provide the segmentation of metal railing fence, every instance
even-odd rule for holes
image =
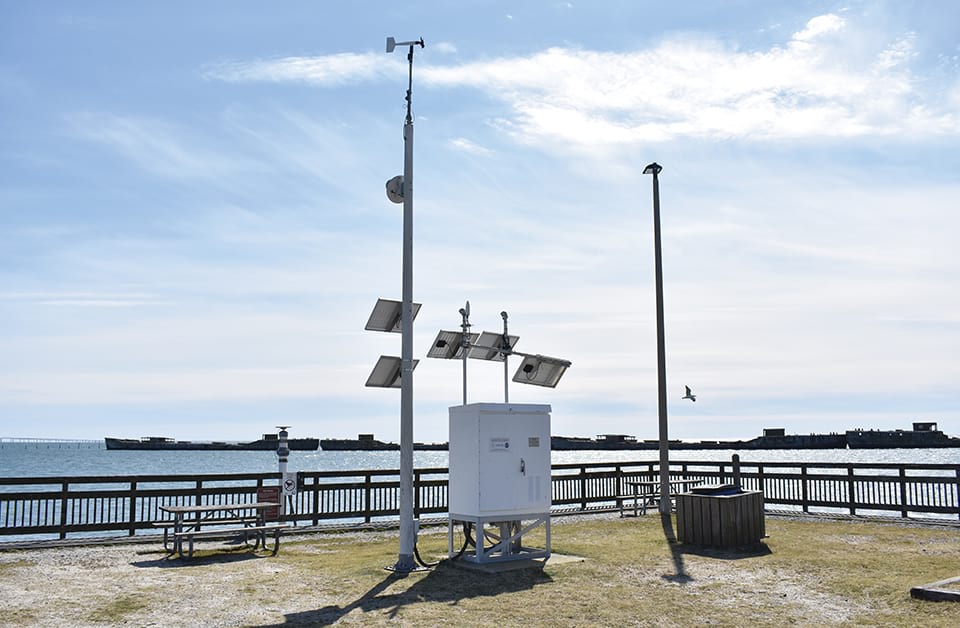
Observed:
[[[134,536],[169,516],[160,510],[161,505],[232,504],[255,500],[261,488],[279,485],[279,473],[245,474],[0,478],[0,537],[37,535],[62,539],[72,534],[123,534]],[[895,516],[930,516],[960,519],[960,464],[895,464],[756,462],[739,462],[739,479],[744,489],[763,491],[766,507],[809,513],[823,512],[866,513]],[[300,471],[298,493],[286,500],[284,520],[311,526],[333,521],[360,523],[397,518],[399,509],[399,478],[397,470]],[[627,491],[625,481],[660,479],[657,462],[596,463],[553,464],[552,471],[552,502],[555,509],[591,511],[619,508]],[[415,469],[415,516],[447,513],[447,468]],[[708,483],[733,482],[735,466],[730,462],[677,461],[670,464],[671,479],[698,479]]]

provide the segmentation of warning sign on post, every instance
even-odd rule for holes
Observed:
[[[264,519],[268,521],[275,521],[280,518],[281,498],[281,487],[277,486],[271,486],[267,487],[259,487],[257,490],[257,502],[270,502],[277,503],[277,506],[264,510]]]
[[[282,479],[282,492],[284,496],[295,496],[297,492],[298,483],[296,471],[291,473],[284,473]]]

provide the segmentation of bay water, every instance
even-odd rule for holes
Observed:
[[[0,444],[0,478],[20,477],[226,474],[275,472],[278,468],[278,459],[274,451],[107,451],[101,442],[4,442]],[[687,461],[730,461],[733,454],[738,453],[742,462],[803,462],[883,464],[916,463],[960,464],[960,448],[933,449],[733,450],[672,451],[670,455],[672,464]],[[290,453],[288,471],[394,470],[399,468],[399,451],[319,451]],[[552,463],[657,462],[658,451],[554,451],[552,455]],[[447,467],[448,451],[415,451],[414,464],[415,468]]]

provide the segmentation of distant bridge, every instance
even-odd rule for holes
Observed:
[[[103,439],[68,439],[46,438],[12,437],[0,437],[0,447],[10,444],[23,444],[32,445],[38,447],[57,447],[61,448],[65,446],[88,447],[96,446],[105,447]]]

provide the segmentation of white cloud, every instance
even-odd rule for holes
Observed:
[[[509,57],[451,65],[421,65],[417,80],[444,88],[465,87],[480,90],[508,105],[509,113],[498,117],[497,126],[524,143],[587,149],[598,144],[628,146],[687,137],[713,139],[741,138],[760,139],[938,135],[960,133],[960,114],[938,94],[927,91],[924,82],[909,71],[917,34],[908,32],[877,50],[867,50],[848,21],[833,13],[812,18],[783,45],[760,51],[744,51],[712,41],[685,36],[666,40],[651,48],[628,53],[552,48],[523,57]],[[383,59],[362,55],[336,55],[312,59],[298,58],[236,65],[217,76],[234,80],[297,80],[325,84],[377,78],[385,67]]]
[[[216,399],[251,400],[277,398],[339,397],[343,391],[356,387],[356,382],[362,380],[364,367],[349,368],[344,366],[304,365],[273,368],[178,369],[152,372],[143,368],[120,371],[83,371],[59,372],[47,370],[40,374],[20,372],[7,375],[0,391],[0,397],[6,401],[59,404],[118,403],[196,401]]]
[[[632,53],[608,53],[554,48],[531,56],[423,70],[423,80],[446,86],[465,86],[481,89],[506,102],[515,113],[509,120],[511,133],[524,141],[585,144],[658,142],[680,137],[777,139],[782,138],[824,138],[876,135],[953,134],[960,132],[960,115],[932,94],[926,94],[904,65],[910,59],[911,41],[908,36],[876,54],[873,63],[864,67],[846,67],[835,44],[820,46],[818,35],[828,31],[824,27],[801,33],[806,39],[792,41],[790,46],[757,53],[736,52],[709,42],[682,40],[666,41],[654,50]]]
[[[825,15],[817,16],[808,21],[804,29],[798,32],[794,33],[792,39],[797,42],[809,42],[820,37],[825,34],[837,32],[843,29],[845,25],[845,21],[840,17],[834,14],[827,14]]]
[[[455,54],[458,50],[455,44],[448,42],[438,42],[430,45],[430,50],[438,52],[444,54]]]
[[[889,70],[901,65],[905,64],[916,57],[915,47],[916,39],[916,33],[909,33],[894,42],[878,55],[876,66],[879,70]]]
[[[466,138],[454,138],[449,141],[450,146],[456,150],[476,155],[488,155],[493,154],[491,150],[477,144]]]
[[[203,72],[206,78],[234,82],[257,81],[298,81],[327,86],[370,80],[386,76],[394,76],[400,61],[382,54],[366,53],[341,53],[332,55],[316,57],[285,57],[277,59],[252,62],[226,62],[209,66]]]

